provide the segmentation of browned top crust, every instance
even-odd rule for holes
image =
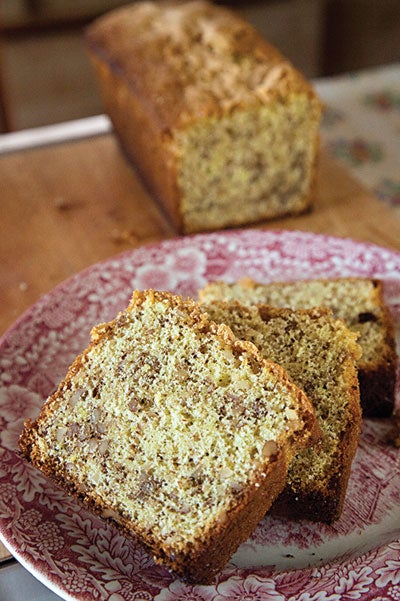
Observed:
[[[110,66],[112,70],[125,80],[133,92],[152,113],[152,117],[162,130],[181,128],[202,117],[214,116],[219,117],[239,107],[259,106],[279,97],[286,99],[290,93],[303,93],[315,100],[316,106],[321,106],[311,86],[297,70],[249,24],[233,12],[202,0],[195,0],[187,3],[171,2],[139,2],[113,11],[95,21],[86,31],[86,38],[89,49],[96,57]]]

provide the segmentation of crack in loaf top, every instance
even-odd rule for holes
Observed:
[[[307,82],[277,50],[266,42],[252,27],[235,14],[204,1],[199,0],[183,4],[143,2],[116,10],[100,18],[88,29],[87,38],[90,49],[110,65],[112,70],[124,79],[145,106],[149,109],[161,128],[170,129],[183,127],[200,118],[210,116],[219,117],[240,106],[256,106],[267,103],[278,96],[284,97],[289,92],[304,92],[315,98],[312,88]]]

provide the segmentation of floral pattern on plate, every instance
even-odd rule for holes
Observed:
[[[213,586],[188,586],[174,579],[168,571],[156,565],[138,544],[121,536],[114,526],[90,514],[73,499],[65,495],[40,473],[22,461],[14,451],[24,419],[35,416],[44,400],[54,389],[74,357],[88,342],[91,327],[99,322],[108,320],[127,305],[133,289],[153,287],[191,296],[209,280],[222,279],[230,281],[247,276],[263,281],[356,275],[380,277],[384,280],[386,297],[398,327],[400,320],[400,254],[365,243],[302,232],[245,230],[184,237],[133,250],[92,267],[59,286],[40,300],[0,340],[0,531],[2,539],[24,566],[65,599],[122,601],[145,600],[169,601],[176,600],[220,601],[240,599],[269,599],[277,601],[335,601],[341,599],[398,601],[400,585],[400,514],[399,451],[385,442],[389,425],[387,420],[365,420],[360,445],[353,466],[343,517],[332,526],[265,517],[251,537],[239,549]]]

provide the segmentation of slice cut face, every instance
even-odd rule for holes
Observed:
[[[135,292],[129,307],[112,322],[94,327],[90,345],[74,362],[56,392],[46,402],[37,420],[27,423],[19,441],[22,452],[31,462],[98,513],[112,517],[124,531],[137,537],[159,560],[182,576],[193,581],[207,581],[221,568],[240,543],[247,537],[284,486],[288,463],[299,448],[308,444],[314,432],[315,418],[313,408],[304,393],[291,382],[282,368],[263,359],[252,344],[237,340],[228,327],[210,322],[197,304],[167,293],[145,291]]]
[[[248,278],[233,283],[219,282],[211,282],[199,292],[199,297],[202,302],[211,302],[215,300],[237,300],[246,305],[264,304],[279,307],[289,307],[293,309],[309,309],[315,307],[325,307],[331,310],[335,317],[343,319],[350,330],[358,334],[358,343],[362,349],[362,354],[357,363],[359,379],[361,404],[364,417],[389,417],[394,411],[397,357],[394,322],[384,298],[382,281],[374,278],[351,277],[301,280],[296,281],[261,283]]]
[[[329,312],[323,309],[303,310],[279,309],[263,305],[247,307],[236,301],[224,302],[216,301],[203,306],[211,318],[229,325],[237,337],[252,341],[259,349],[263,356],[280,364],[298,386],[302,388],[313,403],[323,436],[318,446],[301,450],[291,463],[285,488],[273,507],[274,511],[289,517],[310,519],[329,523],[339,518],[343,508],[352,463],[358,444],[361,427],[361,413],[356,362],[361,353],[354,334],[349,331],[342,320],[333,319]]]

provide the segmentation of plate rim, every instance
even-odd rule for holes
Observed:
[[[44,302],[49,295],[53,295],[57,290],[94,269],[122,259],[143,249],[152,249],[162,246],[167,246],[177,244],[181,241],[217,237],[224,235],[235,237],[236,235],[241,236],[244,234],[251,235],[273,235],[298,236],[311,239],[315,238],[329,243],[338,242],[351,243],[363,247],[387,252],[400,259],[400,251],[389,247],[372,242],[356,239],[349,236],[339,236],[306,230],[265,229],[259,228],[242,228],[238,229],[230,229],[176,236],[169,238],[165,238],[128,249],[94,262],[80,270],[64,278],[53,287],[39,295],[35,302],[24,310],[6,329],[0,336],[0,347],[4,339],[14,327],[17,327],[35,307],[39,303]]]
[[[50,298],[54,296],[70,282],[79,279],[84,278],[95,269],[108,266],[115,262],[120,263],[126,258],[140,251],[150,251],[159,248],[174,247],[184,240],[201,240],[225,236],[240,239],[244,233],[247,237],[255,234],[267,239],[282,236],[293,236],[302,238],[305,242],[316,241],[325,245],[340,242],[353,244],[364,251],[368,249],[374,249],[378,251],[386,251],[400,261],[400,252],[371,242],[356,240],[350,237],[341,237],[299,230],[280,230],[244,229],[246,230],[226,230],[164,239],[123,251],[92,264],[80,271],[64,279],[51,289],[43,294],[12,323],[0,337],[0,350],[12,331],[29,318],[38,304],[46,304]],[[60,588],[44,573],[35,569],[35,566],[30,564],[8,541],[4,536],[1,527],[0,532],[0,539],[13,556],[19,555],[18,561],[41,582],[50,589],[67,600],[80,600],[80,596],[71,596],[65,590]],[[387,548],[387,543],[374,549]]]

